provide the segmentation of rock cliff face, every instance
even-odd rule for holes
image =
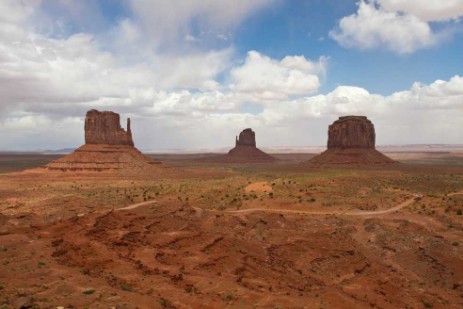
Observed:
[[[374,126],[371,121],[364,116],[347,116],[341,117],[328,127],[328,149],[324,152],[312,158],[308,163],[312,165],[347,165],[362,166],[367,165],[390,164],[397,163],[375,149],[375,131]]]
[[[371,121],[364,116],[344,116],[346,117],[341,117],[329,126],[328,135],[328,149],[332,149],[339,148],[343,149],[350,148],[375,148],[375,131],[374,126]]]
[[[87,112],[85,120],[85,144],[110,145],[123,145],[134,146],[130,125],[130,117],[127,121],[127,132],[121,127],[119,114],[108,111],[101,112],[96,110],[91,110]]]
[[[256,143],[255,132],[250,128],[248,128],[244,130],[239,134],[239,139],[237,136],[235,146],[243,146],[256,147]]]

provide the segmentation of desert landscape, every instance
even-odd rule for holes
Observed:
[[[391,154],[391,159],[375,150],[374,127],[366,117],[347,117],[329,127],[328,156],[274,154],[277,159],[262,163],[236,162],[218,164],[216,159],[199,161],[197,156],[165,156],[162,161],[142,155],[127,138],[127,132],[119,126],[119,115],[89,111],[85,127],[86,144],[67,156],[27,155],[2,155],[0,181],[0,307],[5,308],[460,308],[463,304],[463,166],[448,162],[442,154],[440,164],[429,164],[427,152],[414,153],[415,164],[401,162],[405,157]],[[11,173],[15,161],[19,170],[26,166],[31,168]],[[248,144],[255,148],[255,137],[252,133]]]
[[[463,0],[329,0],[0,0],[0,309],[446,309],[463,309]]]

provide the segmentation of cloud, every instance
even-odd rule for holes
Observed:
[[[463,16],[463,0],[448,0],[444,1],[440,0],[428,0],[424,1],[420,0],[377,0],[385,10],[392,11],[396,11],[417,16],[420,20],[428,22],[429,21],[445,21]]]
[[[275,60],[256,51],[250,51],[243,65],[231,70],[231,77],[232,83],[230,87],[232,91],[242,94],[247,95],[249,100],[256,102],[263,102],[277,100],[284,100],[291,96],[298,96],[316,92],[320,86],[320,81],[317,75],[324,71],[325,63],[325,59],[321,58],[319,62],[315,63],[307,60],[304,56],[287,56],[280,61]]]
[[[367,115],[375,124],[378,144],[443,143],[461,143],[461,137],[463,110],[463,77],[455,76],[447,81],[438,80],[430,84],[414,83],[409,90],[402,91],[386,96],[371,93],[361,87],[347,86],[340,86],[329,93],[302,97],[280,101],[267,102],[260,113],[253,114],[239,112],[239,106],[243,103],[241,97],[235,93],[177,91],[179,92],[153,91],[146,93],[143,100],[146,104],[138,105],[132,102],[126,107],[109,104],[108,108],[121,113],[122,118],[132,116],[134,136],[138,147],[144,149],[232,147],[234,136],[246,127],[252,127],[257,133],[258,146],[291,146],[322,145],[326,143],[328,125],[340,116],[347,115]],[[80,117],[71,115],[53,118],[55,114],[19,112],[10,114],[0,122],[2,133],[0,141],[5,149],[13,149],[19,145],[26,149],[49,148],[60,148],[80,145],[82,141],[83,112]]]
[[[56,149],[79,146],[84,143],[83,126],[83,117],[62,117],[58,119],[45,114],[39,115],[34,113],[18,112],[8,114],[0,119],[0,126],[2,133],[0,136],[0,140],[3,144],[2,150],[27,150],[50,149]]]
[[[372,119],[377,129],[378,144],[431,142],[461,143],[463,108],[463,78],[457,75],[448,80],[438,80],[428,85],[417,82],[409,89],[384,96],[372,93],[360,87],[341,85],[327,94],[317,94],[326,73],[327,59],[323,57],[314,61],[301,56],[289,55],[280,59],[274,59],[258,51],[250,51],[240,64],[232,61],[237,57],[232,45],[217,49],[202,48],[203,39],[197,30],[191,32],[191,22],[206,13],[205,23],[218,30],[232,41],[233,27],[253,12],[266,6],[263,2],[241,1],[235,11],[228,1],[210,2],[211,8],[198,1],[191,1],[200,8],[192,9],[192,13],[178,13],[190,22],[171,16],[172,33],[155,39],[177,38],[184,44],[184,37],[188,34],[200,39],[190,50],[168,53],[142,42],[147,30],[137,15],[123,19],[110,31],[110,35],[118,38],[110,48],[99,34],[76,33],[60,37],[46,35],[27,23],[40,7],[39,2],[19,1],[3,1],[0,5],[10,4],[13,12],[11,17],[0,14],[0,123],[0,143],[3,149],[19,149],[58,148],[77,146],[83,143],[83,118],[86,111],[92,108],[117,111],[123,117],[132,116],[135,142],[142,149],[221,147],[233,146],[234,136],[246,127],[252,127],[257,133],[257,141],[260,146],[290,145],[297,146],[326,144],[326,129],[339,115],[362,114]],[[373,14],[389,14],[382,9],[375,7]],[[251,112],[243,112],[248,105],[259,106]],[[219,12],[219,3],[233,12]],[[169,10],[171,2],[164,2],[161,10]],[[156,8],[140,1],[147,10]]]
[[[358,3],[358,11],[354,14],[341,19],[337,28],[331,31],[328,35],[343,46],[349,48],[356,48],[362,50],[369,50],[383,47],[397,54],[409,54],[415,52],[416,50],[430,47],[436,44],[440,40],[439,35],[435,34],[428,23],[419,19],[417,16],[406,13],[402,13],[395,11],[389,11],[385,9],[374,0],[369,2],[362,0]]]
[[[372,93],[360,87],[348,86],[339,86],[330,93],[323,95],[304,96],[296,99],[269,103],[265,105],[263,111],[257,115],[228,113],[214,114],[209,114],[205,123],[201,126],[206,131],[212,121],[214,125],[214,130],[221,132],[219,141],[223,141],[219,146],[231,145],[230,136],[246,127],[252,127],[257,133],[258,144],[262,146],[289,146],[326,145],[328,125],[340,116],[347,115],[365,115],[371,119],[375,125],[378,144],[447,143],[461,143],[460,133],[463,128],[460,120],[463,115],[463,76],[454,76],[449,81],[438,80],[428,85],[416,82],[409,90],[397,92],[387,96]],[[201,141],[200,145],[214,146],[214,141],[211,137],[211,141]],[[229,118],[234,120],[226,122]]]
[[[2,0],[0,3],[0,23],[6,22],[9,23],[20,23],[26,21],[28,17],[30,17],[34,11],[40,4],[42,0]]]
[[[144,116],[151,115],[151,116],[170,115],[186,117],[193,116],[201,116],[208,113],[212,113],[236,110],[240,103],[233,94],[225,94],[219,91],[209,92],[192,93],[189,91],[184,90],[177,92],[170,92],[162,91],[155,93],[154,92],[150,98],[151,104],[140,110],[139,114]]]
[[[233,29],[245,19],[258,11],[275,4],[275,0],[236,0],[232,1],[226,0],[172,0],[168,1],[162,0],[128,0],[129,4],[136,18],[138,27],[146,34],[145,39],[161,48],[168,48],[172,46],[178,47],[178,42],[183,40],[188,35],[201,39],[197,36],[209,36],[216,39],[218,35]]]
[[[64,39],[49,38],[12,23],[7,26],[0,28],[0,78],[0,92],[2,96],[2,110],[7,111],[21,111],[29,113],[75,117],[81,115],[89,108],[132,110],[134,114],[145,112],[151,115],[199,113],[237,109],[246,100],[250,100],[249,96],[255,96],[252,101],[264,100],[265,94],[271,94],[265,100],[284,99],[291,95],[303,95],[317,90],[319,86],[318,74],[324,74],[324,57],[317,63],[309,61],[301,56],[287,56],[281,62],[255,52],[250,53],[244,65],[232,70],[233,80],[237,84],[232,87],[216,80],[219,74],[228,75],[228,70],[231,66],[232,48],[216,51],[192,52],[182,55],[151,55],[149,62],[127,64],[122,62],[110,52],[99,50],[95,37],[89,34],[76,34]],[[260,69],[260,75],[252,71],[256,68]],[[127,32],[131,32],[129,23]],[[137,36],[136,32],[129,35]]]
[[[149,63],[125,65],[110,53],[98,49],[94,36],[87,34],[76,34],[64,39],[53,39],[31,32],[13,24],[6,24],[0,27],[0,91],[2,98],[1,110],[8,110],[20,108],[29,112],[64,113],[68,112],[72,114],[78,111],[82,112],[88,106],[102,107],[109,106],[113,107],[146,104],[146,94],[155,91],[175,89],[197,89],[203,91],[215,90],[221,87],[214,78],[228,67],[232,49],[218,51],[196,52],[181,56],[172,55],[160,56],[154,55]]]

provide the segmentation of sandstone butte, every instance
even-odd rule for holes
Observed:
[[[213,157],[203,158],[198,161],[204,162],[213,163],[271,163],[277,161],[277,159],[269,155],[256,147],[256,141],[255,132],[251,128],[247,128],[240,133],[235,140],[235,147],[228,152],[228,154]]]
[[[132,173],[152,171],[148,167],[162,163],[159,161],[145,156],[135,147],[132,137],[130,119],[127,119],[127,131],[121,127],[119,114],[109,111],[103,111],[91,110],[87,112],[85,120],[85,144],[77,149],[72,153],[64,157],[51,162],[43,167],[47,171],[99,172],[111,172],[124,170]]]
[[[87,112],[85,120],[85,144],[110,145],[126,145],[134,147],[134,144],[132,138],[130,117],[127,120],[127,132],[121,127],[119,114],[110,111],[100,112],[96,110],[91,110]]]
[[[318,165],[366,165],[393,164],[397,163],[375,149],[375,141],[376,137],[373,123],[364,116],[346,116],[341,117],[328,127],[328,137],[327,150],[308,161],[308,163]]]

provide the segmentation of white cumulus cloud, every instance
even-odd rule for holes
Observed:
[[[250,100],[259,102],[264,101],[283,100],[288,98],[288,96],[309,94],[317,91],[320,86],[320,80],[317,74],[319,74],[324,71],[325,63],[325,59],[321,58],[319,62],[312,62],[308,60],[303,56],[287,56],[280,61],[275,60],[256,51],[249,51],[245,63],[241,66],[231,70],[231,77],[232,83],[230,87],[233,91],[249,96]]]
[[[430,47],[437,43],[439,39],[438,35],[433,32],[430,26],[427,22],[420,20],[417,16],[406,13],[386,10],[375,1],[367,2],[363,0],[358,3],[358,10],[355,14],[342,18],[339,22],[338,27],[330,32],[330,37],[337,41],[340,45],[350,48],[356,48],[362,50],[368,50],[383,47],[395,53],[402,54],[408,54],[420,49]]]

